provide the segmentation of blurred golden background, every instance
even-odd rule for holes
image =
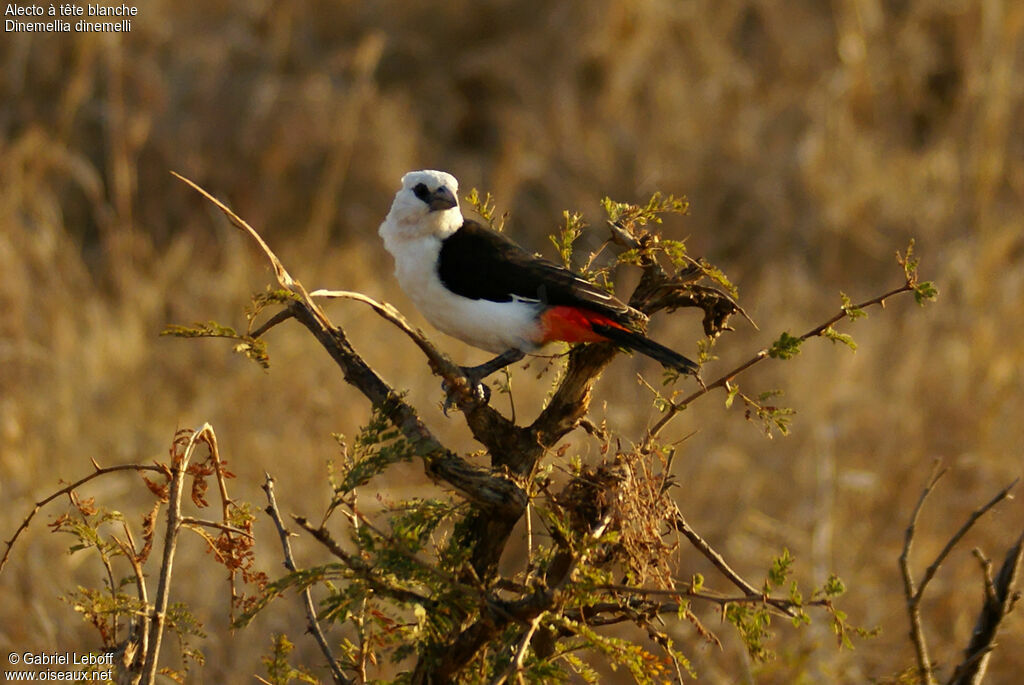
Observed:
[[[663,231],[727,271],[760,331],[739,322],[703,373],[711,379],[787,331],[801,333],[837,310],[840,291],[863,300],[902,283],[894,253],[916,237],[923,277],[937,282],[941,299],[922,310],[907,296],[845,328],[860,345],[858,352],[812,340],[794,361],[765,363],[739,381],[746,392],[784,388],[782,403],[798,410],[791,437],[768,440],[715,393],[675,421],[669,439],[691,436],[677,456],[678,500],[689,521],[744,575],[758,582],[783,546],[797,557],[797,578],[809,588],[836,571],[850,588],[840,604],[855,624],[883,631],[839,652],[823,616],[801,631],[778,625],[775,663],[755,667],[723,624],[723,651],[702,647],[685,625],[676,634],[705,683],[863,682],[893,677],[913,664],[897,561],[908,516],[936,458],[952,468],[922,514],[914,563],[920,574],[967,514],[1022,472],[1024,439],[1024,4],[1010,0],[797,0],[660,0],[380,2],[172,2],[147,0],[126,34],[5,34],[0,42],[0,531],[6,540],[36,501],[92,467],[164,458],[175,429],[212,423],[236,478],[232,495],[260,505],[263,470],[274,473],[283,510],[315,516],[329,499],[325,462],[337,451],[330,432],[354,433],[369,411],[306,332],[290,324],[269,333],[271,369],[265,373],[220,342],[160,338],[164,324],[211,320],[243,329],[242,307],[273,278],[260,254],[208,204],[169,174],[174,169],[203,185],[256,227],[305,286],[355,290],[394,303],[457,361],[477,363],[487,357],[431,330],[398,289],[376,232],[404,171],[421,168],[449,169],[469,188],[493,191],[515,240],[547,255],[563,209],[582,211],[595,227],[580,244],[591,250],[605,238],[598,199],[643,202],[656,189],[690,198],[690,216],[667,220]],[[63,503],[34,521],[0,580],[0,646],[41,651],[88,650],[99,638],[58,596],[80,584],[99,584],[101,565],[43,526]],[[197,538],[181,544],[172,601],[188,601],[205,624],[207,665],[190,673],[191,683],[251,682],[272,631],[287,631],[297,645],[296,660],[318,668],[322,659],[304,632],[298,601],[281,601],[244,631],[228,631],[226,589]],[[999,506],[950,557],[930,588],[923,610],[933,657],[949,669],[968,641],[983,592],[973,546],[997,560],[1024,529],[1024,510],[1016,500]],[[438,385],[409,341],[357,303],[334,303],[328,309],[369,361],[413,399],[437,433],[458,449],[476,450],[459,418],[440,415]],[[643,357],[619,357],[602,380],[593,412],[629,440],[657,418],[636,373],[657,379],[661,369]],[[1009,618],[992,664],[992,682],[1011,683],[1024,669],[1024,611]],[[84,492],[140,521],[151,500],[135,477],[106,479]],[[684,312],[654,321],[653,336],[693,357],[700,332],[698,315]],[[374,484],[395,498],[432,487],[416,465]],[[541,400],[549,381],[519,370],[514,379],[519,410]],[[272,577],[282,572],[274,529],[260,516],[260,559]],[[323,561],[317,549],[299,543],[298,563]],[[694,554],[683,573],[703,568]]]

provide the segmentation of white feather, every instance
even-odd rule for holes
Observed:
[[[516,297],[508,303],[469,299],[449,291],[438,276],[437,266],[442,240],[459,229],[464,221],[458,205],[448,210],[430,212],[426,204],[416,196],[412,189],[422,182],[432,191],[445,184],[457,198],[458,184],[452,175],[438,171],[418,171],[406,174],[389,212],[379,231],[386,248],[394,256],[396,277],[404,291],[428,321],[441,331],[476,347],[495,353],[501,353],[513,348],[528,352],[535,350],[542,333],[538,317],[538,302]]]

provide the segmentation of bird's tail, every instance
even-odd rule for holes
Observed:
[[[683,373],[698,376],[700,366],[698,364],[671,349],[651,340],[640,333],[624,328],[599,324],[595,324],[592,329],[601,335],[622,346],[639,352],[659,362],[665,367],[677,370]]]

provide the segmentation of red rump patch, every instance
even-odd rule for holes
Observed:
[[[608,338],[594,331],[593,324],[599,324],[627,330],[623,325],[604,315],[585,309],[567,306],[556,306],[548,309],[541,315],[542,337],[541,342],[562,341],[574,343],[581,342],[607,342]]]

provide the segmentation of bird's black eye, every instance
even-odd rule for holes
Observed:
[[[418,183],[413,189],[413,191],[417,198],[418,198],[424,202],[429,204],[430,200],[430,191],[424,183]]]

